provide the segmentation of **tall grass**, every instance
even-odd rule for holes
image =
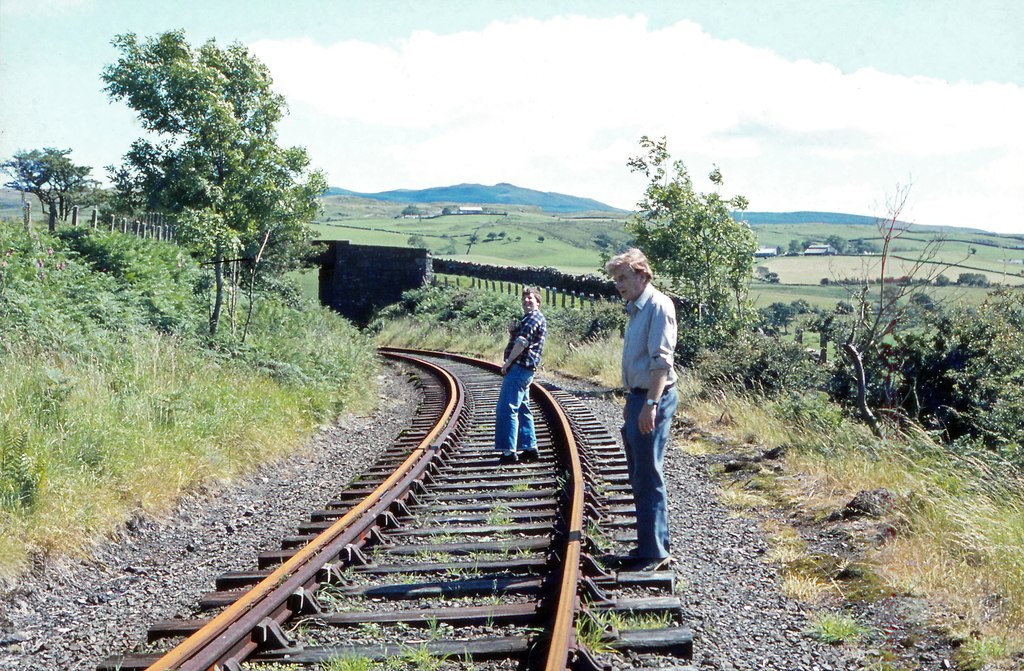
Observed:
[[[925,597],[939,604],[936,612],[950,614],[947,624],[954,636],[971,630],[1004,642],[1010,654],[1024,649],[1024,475],[990,454],[958,454],[933,442],[924,432],[894,433],[883,441],[875,438],[862,426],[846,418],[838,408],[816,394],[770,401],[760,397],[708,389],[691,373],[681,383],[683,408],[699,423],[712,426],[735,439],[769,446],[788,445],[788,467],[802,476],[781,481],[790,500],[823,514],[841,508],[857,491],[884,488],[894,493],[898,502],[889,522],[897,529],[894,538],[869,553],[869,562],[894,591]]]
[[[134,514],[162,514],[186,491],[217,480],[227,480],[297,449],[315,426],[342,410],[365,409],[372,403],[377,365],[371,340],[335,314],[316,306],[289,306],[272,294],[261,295],[246,343],[227,336],[212,340],[201,334],[207,312],[194,289],[198,275],[190,260],[172,245],[112,234],[95,234],[79,231],[60,237],[28,234],[18,227],[0,223],[0,471],[0,582],[10,582],[30,566],[33,556],[80,553]]]

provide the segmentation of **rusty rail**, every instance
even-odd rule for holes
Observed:
[[[549,627],[551,632],[545,667],[545,671],[561,671],[569,667],[569,654],[575,650],[575,621],[579,609],[578,588],[580,577],[581,543],[584,531],[584,482],[579,452],[569,421],[559,404],[547,390],[534,382],[530,387],[535,399],[555,418],[566,445],[565,457],[569,472],[567,485],[570,502],[570,508],[567,520],[568,528],[564,530],[564,545],[560,587]],[[381,348],[385,352],[439,356],[500,372],[500,365],[463,355],[433,352],[404,348]]]
[[[243,659],[257,647],[251,633],[269,618],[279,624],[288,614],[288,602],[292,595],[308,586],[324,566],[340,555],[373,521],[376,515],[400,497],[423,470],[453,427],[464,400],[460,383],[443,368],[420,362],[435,372],[447,387],[449,400],[441,419],[396,471],[383,482],[367,497],[282,565],[199,630],[190,636],[149,667],[150,671],[202,671],[232,659]],[[394,358],[404,358],[400,353],[394,353]]]

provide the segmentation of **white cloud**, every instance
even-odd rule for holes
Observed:
[[[687,20],[655,31],[641,16],[604,19],[570,17],[494,22],[479,31],[442,35],[420,30],[393,44],[260,41],[250,47],[272,70],[276,86],[288,99],[293,109],[287,140],[308,146],[316,162],[327,170],[332,184],[362,190],[433,186],[464,181],[503,182],[595,198],[624,208],[633,206],[644,185],[625,168],[641,134],[668,137],[670,151],[689,166],[699,189],[711,188],[700,179],[714,162],[721,166],[734,190],[750,197],[752,209],[827,209],[862,213],[908,175],[913,175],[920,223],[955,224],[995,206],[988,219],[1018,222],[1003,230],[1024,231],[1024,137],[1018,121],[1024,117],[1024,90],[1014,85],[949,83],[933,79],[901,77],[866,68],[848,75],[828,64],[786,60],[767,50],[715,39]]]

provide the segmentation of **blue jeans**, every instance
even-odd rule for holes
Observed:
[[[505,453],[528,450],[537,450],[537,445],[533,418],[529,405],[529,388],[533,378],[534,372],[517,364],[512,364],[503,379],[495,411],[495,450]]]
[[[637,553],[642,558],[663,558],[668,556],[670,547],[667,506],[667,497],[663,473],[663,466],[666,447],[670,436],[672,419],[678,402],[678,394],[674,385],[663,393],[657,406],[654,431],[646,435],[641,433],[639,427],[639,415],[645,404],[646,394],[631,392],[627,395],[622,433],[630,481],[635,503],[638,546]]]

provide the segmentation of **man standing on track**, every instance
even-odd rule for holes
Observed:
[[[524,315],[519,322],[510,328],[510,338],[505,350],[501,371],[503,379],[495,412],[495,449],[500,452],[499,463],[504,464],[536,460],[538,453],[533,417],[529,405],[529,388],[540,362],[546,335],[546,320],[540,310],[541,294],[537,287],[523,287],[521,300]]]
[[[664,456],[678,399],[674,366],[674,352],[677,340],[676,311],[671,300],[651,285],[653,275],[647,258],[640,250],[633,248],[610,259],[604,268],[614,281],[617,290],[627,302],[626,309],[629,315],[622,356],[622,377],[627,393],[622,431],[629,476],[635,503],[638,546],[624,563],[623,568],[651,571],[671,561],[666,493],[663,471]]]

